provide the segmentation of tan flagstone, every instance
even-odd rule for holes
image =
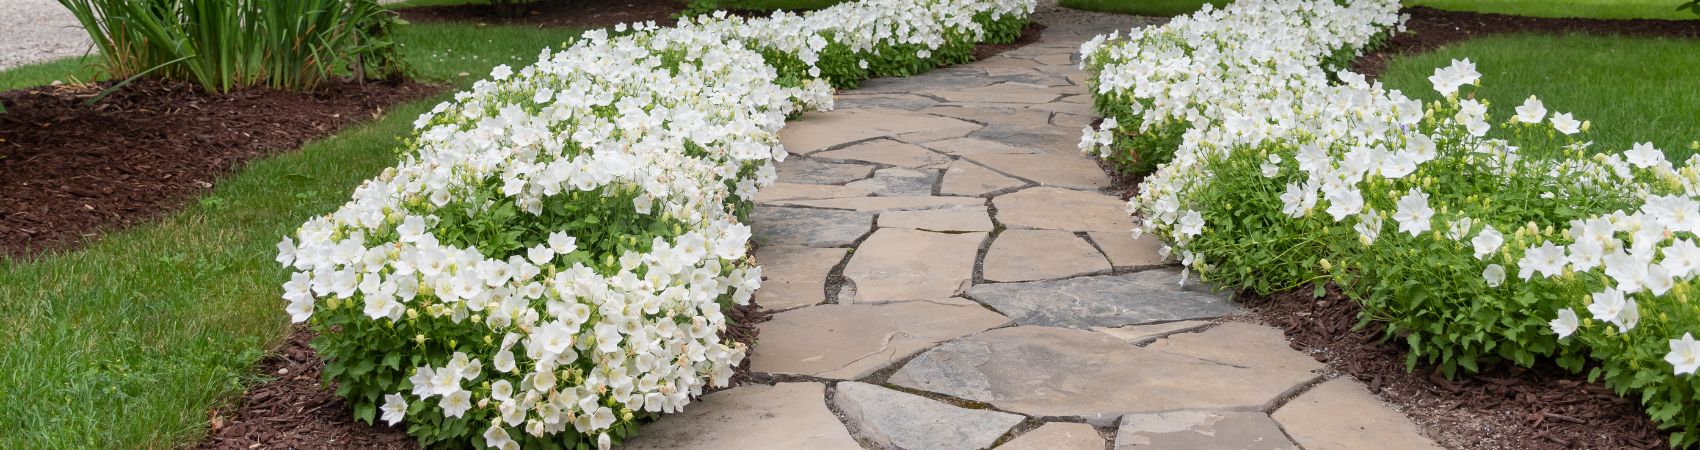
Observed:
[[[1009,124],[1029,126],[1048,126],[1051,113],[1047,111],[1025,108],[969,108],[953,106],[940,106],[923,109],[921,112],[983,123]]]
[[[953,155],[964,156],[991,154],[1027,154],[1038,153],[1037,149],[1018,147],[992,140],[976,138],[957,138],[922,144],[928,148]]]
[[[883,211],[936,209],[980,205],[985,204],[985,199],[972,197],[932,196],[893,196],[885,197],[836,198],[832,199],[782,201],[775,203],[790,206],[803,206],[819,208],[864,211]]]
[[[1133,228],[1131,217],[1125,211],[1125,202],[1113,196],[1097,193],[1050,187],[1035,187],[993,197],[992,203],[997,209],[997,221],[1013,229],[1052,229],[1070,231],[1095,231],[1120,233],[1127,232]]]
[[[1111,267],[1103,255],[1089,243],[1069,232],[1053,230],[1006,230],[998,235],[988,250],[983,263],[983,277],[990,282],[1012,282],[1054,279],[1109,272]]]
[[[868,196],[872,194],[871,190],[866,188],[846,186],[782,182],[777,182],[772,185],[758,191],[756,198],[757,203],[767,204],[787,200],[819,199]]]
[[[752,370],[756,372],[799,375],[848,380],[861,378],[940,342],[1008,324],[1009,319],[986,309],[974,302],[958,298],[881,304],[829,304],[783,312],[758,325],[762,340],[752,356]]]
[[[1152,234],[1142,235],[1139,239],[1133,239],[1131,231],[1115,232],[1094,231],[1089,233],[1089,237],[1106,255],[1114,266],[1118,268],[1128,268],[1151,267],[1165,264],[1164,258],[1159,256],[1160,247],[1164,244]]]
[[[1117,327],[1094,327],[1093,330],[1110,335],[1123,340],[1131,344],[1141,345],[1172,334],[1200,330],[1212,324],[1210,322],[1194,320],[1179,321],[1144,325],[1133,325]]]
[[[881,213],[877,222],[879,227],[904,228],[929,231],[952,232],[988,232],[993,230],[993,225],[989,217],[987,207],[981,206],[927,210],[895,211]]]
[[[825,281],[832,268],[843,262],[848,248],[818,248],[790,245],[772,245],[758,248],[755,254],[757,263],[761,265],[764,279],[762,287],[755,292],[755,302],[765,309],[780,310],[818,304],[825,301]]]
[[[1040,104],[1047,103],[1057,100],[1062,94],[1046,91],[1046,89],[1007,83],[1003,83],[987,86],[955,90],[938,90],[927,92],[927,94],[945,99],[957,103],[1000,103],[1023,104]]]
[[[988,233],[941,233],[898,228],[879,228],[857,248],[842,274],[854,284],[856,292],[853,302],[872,302],[945,298],[958,295],[971,285],[975,256]]]
[[[1272,415],[1277,423],[1299,444],[1309,450],[1346,450],[1371,448],[1393,450],[1418,450],[1441,449],[1434,442],[1421,434],[1415,424],[1405,415],[1392,409],[1372,395],[1366,387],[1352,379],[1341,377],[1319,384],[1288,402]]]
[[[1283,332],[1279,329],[1267,326],[1236,322],[1227,322],[1198,333],[1174,334],[1158,340],[1145,347],[1149,349],[1187,356],[1236,366],[1308,372],[1321,370],[1324,366],[1309,355],[1291,348]]]
[[[643,432],[623,444],[622,449],[636,450],[685,448],[726,450],[761,448],[792,448],[861,450],[836,416],[826,407],[825,384],[808,382],[804,383],[780,383],[772,386],[757,384],[746,385],[706,395],[679,412],[665,415],[655,422],[644,426]]]
[[[1030,184],[1025,181],[1003,175],[985,167],[966,160],[957,160],[944,172],[940,187],[940,194],[945,195],[978,196],[1024,186]]]
[[[881,139],[851,145],[840,149],[816,153],[811,157],[824,159],[867,162],[907,168],[943,168],[951,162],[951,158],[917,145],[886,139]]]
[[[1053,186],[1078,189],[1096,189],[1107,188],[1111,181],[1094,160],[1077,155],[1042,153],[1040,154],[990,154],[972,155],[966,157],[984,166],[1046,186]]]
[[[1106,442],[1094,427],[1084,423],[1050,422],[1017,437],[996,448],[1002,450],[1103,450]]]
[[[877,137],[944,129],[962,129],[971,130],[979,126],[968,122],[900,109],[884,108],[860,108],[806,113],[802,118],[789,122],[781,131],[781,142],[789,152],[807,154],[839,145]]]

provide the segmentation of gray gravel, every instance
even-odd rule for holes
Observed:
[[[71,56],[81,55],[89,49],[91,41],[70,12],[55,0],[0,0],[0,69]]]

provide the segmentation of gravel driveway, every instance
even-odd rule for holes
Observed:
[[[88,50],[91,41],[70,12],[55,0],[0,0],[0,48],[0,70],[26,64],[82,54]]]

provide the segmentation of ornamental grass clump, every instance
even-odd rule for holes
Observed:
[[[1409,343],[1408,363],[1431,362],[1449,377],[1503,362],[1529,366],[1544,358],[1603,381],[1619,393],[1640,402],[1680,448],[1700,444],[1699,367],[1700,307],[1689,301],[1700,271],[1700,160],[1675,165],[1649,143],[1626,149],[1593,149],[1589,123],[1531,97],[1518,105],[1490,105],[1473,98],[1470,87],[1483,82],[1472,61],[1460,60],[1437,70],[1429,81],[1445,100],[1425,104],[1347,71],[1328,71],[1324,63],[1343,49],[1372,42],[1381,27],[1397,28],[1396,2],[1241,1],[1220,11],[1207,11],[1125,40],[1113,36],[1085,44],[1100,104],[1135,114],[1083,131],[1082,149],[1113,155],[1135,151],[1123,136],[1158,131],[1175,135],[1172,159],[1158,164],[1129,205],[1142,220],[1139,230],[1161,236],[1187,269],[1214,283],[1264,293],[1332,283],[1365,307],[1363,319],[1387,322],[1387,336]],[[1204,43],[1179,50],[1175,42]]]
[[[989,37],[985,22],[1019,21],[1032,11],[1034,2],[1002,0],[869,0],[797,16],[758,19],[697,17],[669,29],[649,25],[589,32],[564,51],[544,51],[535,65],[516,70],[501,65],[486,79],[420,117],[400,163],[363,184],[340,210],[309,220],[279,245],[278,261],[292,272],[283,292],[288,315],[320,332],[313,345],[326,360],[325,376],[353,406],[357,420],[403,424],[422,444],[474,448],[607,448],[630,437],[646,419],[680,410],[709,387],[724,387],[749,348],[722,338],[729,308],[748,303],[762,276],[747,251],[752,229],[745,220],[756,191],[776,179],[774,163],[787,157],[776,134],[788,116],[832,108],[831,83],[818,65],[821,52],[840,48],[842,58],[876,56],[916,67],[936,63],[927,53]]]
[[[60,0],[92,38],[99,55],[94,66],[116,80],[142,76],[195,82],[210,92],[224,92],[243,87],[260,86],[286,90],[306,90],[334,77],[386,78],[399,74],[401,69],[388,33],[395,17],[375,0]]]

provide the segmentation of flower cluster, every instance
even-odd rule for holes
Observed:
[[[831,109],[831,84],[815,65],[822,49],[843,47],[851,58],[930,65],[928,51],[973,45],[991,26],[1019,25],[1033,9],[1032,0],[865,0],[811,13],[760,19],[698,17],[664,29],[651,24],[588,32],[564,51],[543,51],[534,65],[517,70],[501,65],[484,80],[420,117],[401,163],[355,189],[352,200],[329,215],[311,219],[279,244],[278,262],[292,270],[283,295],[293,322],[309,322],[321,333],[314,345],[327,360],[325,375],[354,406],[357,419],[402,423],[425,444],[445,443],[507,449],[553,446],[606,448],[630,434],[647,417],[681,410],[707,387],[724,386],[749,349],[722,337],[729,307],[747,304],[762,277],[747,252],[751,229],[744,221],[756,191],[775,179],[774,163],[787,157],[776,135],[786,118],[806,110]],[[812,68],[789,73],[776,62],[803,61]],[[880,52],[899,47],[914,49],[899,56]]]
[[[1534,96],[1498,118],[1466,88],[1482,82],[1475,65],[1466,59],[1438,69],[1429,80],[1444,100],[1425,104],[1345,70],[1336,62],[1400,28],[1396,1],[1242,0],[1222,10],[1209,9],[1161,27],[1093,40],[1082,47],[1094,76],[1096,106],[1107,118],[1099,127],[1084,129],[1083,150],[1153,170],[1129,206],[1143,221],[1136,233],[1155,232],[1186,267],[1215,282],[1265,293],[1330,282],[1364,305],[1367,316],[1388,322],[1388,337],[1403,337],[1411,346],[1410,360],[1436,363],[1449,375],[1501,360],[1527,365],[1548,357],[1579,371],[1590,358],[1599,365],[1594,374],[1622,393],[1636,392],[1654,419],[1674,429],[1673,442],[1686,447],[1700,441],[1700,410],[1692,407],[1700,390],[1700,348],[1691,333],[1700,329],[1700,307],[1687,302],[1700,271],[1700,161],[1674,165],[1648,143],[1625,149],[1596,149],[1584,138],[1591,125],[1569,113],[1550,111]]]

